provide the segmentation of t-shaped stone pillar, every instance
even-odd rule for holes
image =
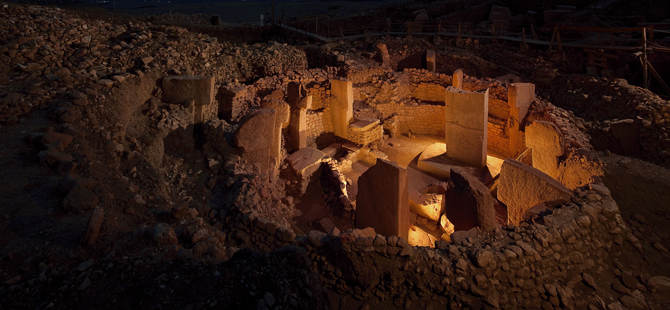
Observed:
[[[307,147],[306,116],[307,109],[311,109],[312,103],[312,96],[308,95],[303,85],[291,81],[288,86],[288,102],[291,108],[291,112],[289,126],[289,131],[291,138],[291,145],[294,151]]]
[[[347,139],[347,131],[350,121],[353,117],[353,86],[351,81],[347,81],[334,79],[331,82],[331,92],[332,98],[330,107],[331,109],[331,116],[335,135]]]
[[[270,99],[261,103],[261,108],[266,109],[272,109],[275,111],[274,134],[270,148],[270,159],[271,167],[278,169],[281,162],[281,150],[282,128],[288,127],[290,113],[290,109],[288,104],[281,100]]]
[[[520,125],[526,114],[528,109],[535,99],[535,85],[531,83],[512,83],[508,89],[508,103],[510,107],[510,120],[509,137],[510,135],[509,144],[509,157],[514,158],[522,152],[519,147]]]
[[[487,137],[488,115],[488,90],[477,92],[469,92],[457,89],[453,87],[447,87],[445,100],[446,112],[445,134],[447,149],[447,156],[468,165],[476,167],[484,167],[487,162]]]
[[[194,118],[193,120],[194,124],[199,124],[216,117],[218,113],[218,106],[214,105],[214,77],[210,76],[170,76],[162,78],[162,101],[174,104],[181,104],[190,100],[195,100]]]

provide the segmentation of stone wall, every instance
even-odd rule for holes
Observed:
[[[445,98],[445,87],[439,85],[423,83],[419,83],[412,91],[412,97],[422,101],[439,102],[444,102]]]
[[[437,135],[444,136],[444,131],[445,115],[444,106],[426,104],[414,106],[408,106],[403,104],[388,103],[384,104],[377,104],[376,107],[382,113],[384,118],[388,117],[394,113],[398,113],[400,120],[400,131],[407,134],[410,129],[415,134]]]
[[[424,306],[456,308],[487,308],[516,309],[521,307],[564,308],[586,308],[588,298],[572,288],[590,280],[593,274],[602,274],[613,268],[607,264],[614,258],[613,249],[628,242],[640,250],[640,242],[624,224],[616,204],[603,184],[593,184],[575,191],[581,199],[555,208],[547,215],[537,215],[532,222],[536,224],[523,223],[518,226],[507,226],[487,235],[469,233],[467,238],[452,235],[452,242],[436,241],[436,249],[409,246],[405,239],[394,236],[383,237],[366,230],[341,231],[334,229],[331,234],[312,230],[305,235],[297,235],[289,229],[260,218],[254,213],[243,214],[228,212],[222,220],[231,224],[232,230],[227,232],[228,242],[242,246],[251,246],[267,251],[283,245],[295,245],[305,248],[322,282],[329,288],[360,300],[367,299],[376,304],[390,297],[398,305],[412,306],[415,302]],[[591,194],[596,194],[601,199],[586,199]]]
[[[489,114],[487,134],[487,142],[488,152],[492,152],[503,156],[507,156],[509,152],[509,136],[507,131],[506,124],[503,120],[493,117]]]
[[[356,130],[356,128],[349,126],[347,133],[348,140],[361,145],[367,145],[375,141],[379,140],[383,138],[383,128],[380,124],[376,124],[369,129],[361,130]]]
[[[331,118],[330,114],[330,110],[320,111],[308,110],[306,115],[307,119],[307,146],[313,145],[316,141],[318,137],[325,133],[333,131]]]

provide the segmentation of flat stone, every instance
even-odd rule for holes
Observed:
[[[292,169],[296,174],[304,177],[311,176],[314,172],[318,170],[321,164],[321,159],[325,157],[325,154],[317,149],[311,148],[303,148],[287,157],[287,161]]]

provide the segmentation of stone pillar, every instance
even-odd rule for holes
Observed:
[[[331,92],[332,98],[330,107],[331,111],[331,116],[335,135],[347,139],[347,131],[350,121],[353,117],[353,86],[351,81],[347,81],[334,79],[331,82]]]
[[[377,233],[387,236],[394,235],[407,239],[409,227],[409,212],[408,183],[407,171],[393,162],[378,158],[376,164],[361,175],[358,181],[359,187],[357,196],[356,219],[356,227],[362,229],[368,227],[374,228]]]
[[[291,111],[289,130],[291,138],[291,145],[294,151],[296,151],[306,147],[307,146],[306,119],[306,109],[292,108]]]
[[[377,60],[381,62],[381,66],[384,68],[388,68],[390,65],[390,55],[387,48],[386,44],[380,42],[375,45],[376,56]]]
[[[275,111],[274,132],[273,138],[270,147],[270,168],[278,169],[281,163],[282,156],[281,155],[281,149],[282,129],[288,127],[290,114],[290,109],[288,104],[281,100],[270,99],[261,103],[261,108],[266,109],[272,109]]]
[[[312,108],[312,96],[307,94],[307,92],[302,84],[290,82],[288,86],[288,102],[291,108],[291,113],[290,117],[289,130],[293,150],[296,151],[306,147],[307,143],[306,120],[306,114],[307,110]]]
[[[543,203],[550,207],[571,201],[572,191],[554,179],[539,170],[512,159],[508,159],[503,162],[500,173],[498,191],[498,199],[507,206],[509,224],[517,225],[523,220],[523,216],[526,210]]]
[[[276,137],[275,132],[275,117],[276,113],[274,109],[261,109],[252,112],[245,116],[235,134],[234,143],[242,158],[249,161],[260,164],[261,171],[265,173],[271,165],[270,156],[271,158],[271,148]]]
[[[512,83],[508,89],[508,103],[510,107],[510,120],[509,137],[510,135],[509,144],[509,152],[508,156],[515,159],[523,150],[519,148],[520,124],[526,115],[529,107],[535,100],[535,85],[531,83]]]
[[[458,69],[454,71],[452,79],[452,86],[456,88],[463,89],[463,71],[460,69]]]
[[[446,152],[447,156],[469,166],[482,167],[486,166],[487,152],[488,101],[488,89],[480,92],[469,92],[457,89],[453,87],[448,87],[446,92],[445,103],[446,112],[445,135],[447,148]]]
[[[426,55],[426,69],[434,73],[436,70],[436,55],[434,50],[427,50]]]
[[[526,127],[526,143],[527,147],[532,149],[532,161],[533,167],[556,179],[558,176],[558,157],[563,154],[564,148],[563,137],[556,125],[550,122],[540,121],[535,121]]]
[[[214,76],[169,76],[162,79],[162,101],[171,104],[181,104],[190,100],[195,100],[194,118],[193,120],[194,124],[200,124],[206,121],[217,117],[219,107],[214,104]]]

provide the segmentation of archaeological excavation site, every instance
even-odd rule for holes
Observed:
[[[527,1],[515,0],[248,2],[138,2],[96,2],[0,2],[0,309],[385,309],[581,309],[598,310],[670,309],[670,87],[670,3],[663,1]],[[231,15],[237,6],[254,20],[234,23]]]

